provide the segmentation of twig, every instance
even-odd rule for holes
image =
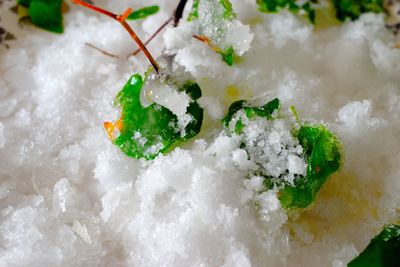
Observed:
[[[85,7],[90,9],[108,16],[118,21],[128,32],[132,38],[137,44],[144,53],[154,68],[157,73],[159,69],[159,68],[157,63],[149,52],[145,46],[133,30],[125,20],[129,15],[131,12],[132,14],[132,9],[128,8],[122,15],[117,15],[113,13],[103,9],[87,3],[82,0],[70,0],[74,3]]]
[[[120,58],[116,55],[112,54],[97,47],[92,44],[86,42],[85,45],[87,45],[87,46],[92,48],[98,51],[107,56],[115,58]]]
[[[158,28],[145,42],[144,45],[148,45],[164,28],[171,22],[173,18],[171,17]],[[128,55],[129,58],[131,55],[135,56],[142,50],[140,49],[135,50],[132,54]]]
[[[174,23],[174,27],[177,27],[181,18],[182,18],[184,9],[186,5],[187,1],[188,0],[180,0],[175,10],[174,9],[173,15],[158,28],[145,42],[144,44],[146,45],[150,43],[173,19]],[[136,56],[140,51],[140,49],[138,49],[136,50],[127,57],[133,56]]]
[[[174,17],[174,27],[177,27],[181,18],[182,18],[184,9],[186,5],[187,1],[188,0],[180,0],[176,9],[175,9],[173,17]]]

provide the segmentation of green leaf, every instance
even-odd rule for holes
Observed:
[[[252,107],[248,105],[247,101],[241,100],[234,102],[229,108],[228,113],[222,121],[224,125],[228,128],[231,121],[232,121],[233,117],[238,111],[243,110],[248,118],[253,118],[257,116],[263,117],[270,120],[274,112],[279,110],[280,106],[280,101],[276,98],[261,107]],[[244,127],[242,121],[238,120],[235,126],[235,133],[239,135]]]
[[[236,15],[233,10],[231,2],[228,0],[219,0],[219,2],[223,8],[224,11],[223,16],[225,18],[230,20],[236,18]],[[187,19],[189,22],[194,20],[198,18],[199,17],[199,13],[198,9],[199,9],[200,0],[193,0],[193,2],[192,7]],[[211,1],[209,0],[201,0],[204,1]]]
[[[28,12],[31,22],[35,25],[43,29],[56,33],[62,33],[63,31],[62,12],[61,7],[62,9],[62,0],[19,0],[18,3],[20,5],[28,8]]]
[[[228,0],[219,0],[224,10],[224,18],[231,20],[237,17],[233,10],[231,2]]]
[[[396,225],[387,225],[380,234],[372,239],[370,243],[364,251],[357,257],[351,261],[348,265],[348,267],[398,267],[400,262],[400,226]]]
[[[288,208],[304,208],[310,205],[316,198],[317,194],[330,175],[338,170],[341,164],[341,145],[336,136],[332,133],[323,125],[302,125],[296,135],[299,140],[300,145],[303,147],[307,162],[307,172],[306,176],[295,180],[294,186],[286,184],[283,189],[279,192],[279,198],[283,207]]]
[[[200,0],[193,0],[193,4],[192,5],[191,10],[188,16],[187,21],[189,21],[189,22],[194,20],[198,18],[199,17],[199,13],[198,11]]]
[[[118,136],[113,142],[127,155],[131,157],[138,158],[153,159],[160,153],[165,151],[173,144],[181,140],[188,140],[197,134],[200,130],[202,124],[203,114],[203,110],[194,100],[201,96],[201,91],[197,84],[193,82],[188,82],[180,88],[193,98],[186,112],[194,118],[185,128],[185,132],[183,135],[179,130],[177,116],[165,107],[154,103],[147,107],[142,106],[140,100],[140,94],[143,85],[143,81],[141,75],[135,74],[129,80],[124,87],[118,94],[116,98],[116,103],[122,107],[121,117],[122,127]]]
[[[305,176],[296,178],[293,185],[285,182],[265,177],[264,185],[269,189],[275,187],[281,188],[278,193],[278,197],[283,207],[287,209],[305,208],[315,201],[316,196],[327,179],[330,175],[338,170],[341,164],[341,145],[336,136],[332,133],[323,125],[311,125],[303,124],[298,131],[293,128],[293,136],[298,138],[300,144],[303,148],[303,155],[307,163],[307,172]],[[278,117],[278,112],[280,108],[280,103],[279,99],[275,99],[260,107],[250,106],[246,101],[240,100],[233,103],[230,107],[226,116],[223,120],[223,124],[235,134],[240,135],[246,126],[241,119],[233,122],[236,112],[243,111],[246,117],[251,120],[257,117],[262,117],[268,120],[283,119]],[[247,144],[243,144],[245,150]]]
[[[371,12],[378,13],[384,12],[383,4],[383,0],[333,0],[334,5],[336,9],[336,16],[340,21],[344,21],[347,19],[355,20],[359,18],[363,13]]]
[[[301,5],[298,4],[299,1],[293,0],[257,0],[259,11],[266,13],[276,13],[282,10],[282,9],[286,9],[292,12],[293,13],[297,14],[301,11],[305,12],[310,22],[314,24],[316,15],[315,16],[315,11],[312,4],[316,3],[319,1],[317,0],[308,0],[306,1]]]
[[[233,46],[228,46],[224,51],[220,52],[221,56],[222,56],[223,60],[227,65],[232,66],[233,66],[234,62],[236,62],[238,59],[238,57],[235,52]]]
[[[155,5],[146,7],[136,10],[130,14],[127,18],[129,20],[138,20],[143,19],[149,16],[156,14],[159,10],[160,9],[159,6]]]

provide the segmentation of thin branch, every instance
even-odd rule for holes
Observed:
[[[173,18],[171,17],[159,27],[145,42],[144,45],[148,45],[164,28],[171,22]],[[142,49],[138,49],[128,56],[129,58],[131,55],[136,56],[141,50]]]
[[[128,15],[133,11],[129,8],[121,15],[117,15],[108,11],[87,3],[82,0],[70,0],[74,3],[90,9],[103,14],[112,18],[118,21],[128,32],[132,38],[137,44],[144,53],[154,68],[157,73],[159,69],[159,68],[157,63],[149,52],[145,46],[133,30],[125,20]]]
[[[184,9],[186,5],[187,1],[188,0],[180,0],[176,8],[173,13],[173,15],[158,28],[145,42],[144,44],[146,45],[150,43],[173,19],[174,23],[174,27],[177,27],[181,18],[182,18]],[[138,49],[129,55],[128,56],[128,57],[133,56],[135,56],[142,50]]]
[[[92,44],[86,42],[85,45],[94,49],[98,51],[107,56],[115,58],[120,58],[116,55],[112,54],[97,47]]]

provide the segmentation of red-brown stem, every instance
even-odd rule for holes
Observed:
[[[173,20],[173,17],[171,17],[159,27],[145,42],[144,45],[146,45],[150,43],[166,26]],[[135,51],[130,55],[128,57],[132,55],[135,56],[142,50],[140,49],[138,49]]]
[[[122,15],[118,16],[118,20],[121,21],[127,20],[125,19],[134,11],[130,8],[127,8],[127,9]]]
[[[146,45],[152,41],[172,20],[174,21],[173,25],[175,26],[173,27],[177,27],[180,20],[182,18],[185,6],[186,6],[187,0],[180,0],[176,8],[173,13],[172,17],[171,17],[165,22],[152,34],[148,40],[146,40],[144,44]],[[142,50],[138,49],[131,54],[127,57],[134,56],[135,56]]]
[[[121,15],[120,16],[103,9],[87,3],[81,0],[70,0],[74,3],[103,14],[108,16],[118,21],[128,32],[132,38],[137,44],[143,52],[150,62],[154,68],[157,73],[159,69],[159,68],[157,63],[149,52],[145,46],[133,30],[125,20],[129,15],[132,11],[131,9],[128,9]]]

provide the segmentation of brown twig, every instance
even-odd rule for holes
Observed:
[[[182,18],[184,9],[186,5],[187,1],[188,0],[180,0],[176,8],[173,13],[173,15],[158,28],[145,42],[144,44],[146,45],[150,43],[173,19],[174,23],[174,27],[177,27],[181,18]],[[129,55],[128,56],[128,57],[133,56],[135,56],[142,50],[138,49]]]
[[[94,49],[98,51],[107,56],[115,58],[120,58],[116,55],[112,54],[97,47],[92,44],[86,42],[85,45]]]
[[[146,45],[150,43],[167,25],[171,22],[173,18],[171,17],[159,27],[144,43],[144,45]],[[130,57],[131,55],[136,56],[141,50],[142,49],[137,49],[131,54],[127,56]]]
[[[128,32],[132,38],[137,44],[144,53],[154,68],[157,73],[159,69],[159,68],[157,63],[147,49],[140,39],[129,25],[125,20],[129,15],[133,11],[129,8],[121,15],[117,15],[113,13],[85,2],[82,0],[70,0],[74,3],[95,11],[101,13],[114,19],[118,21]]]

